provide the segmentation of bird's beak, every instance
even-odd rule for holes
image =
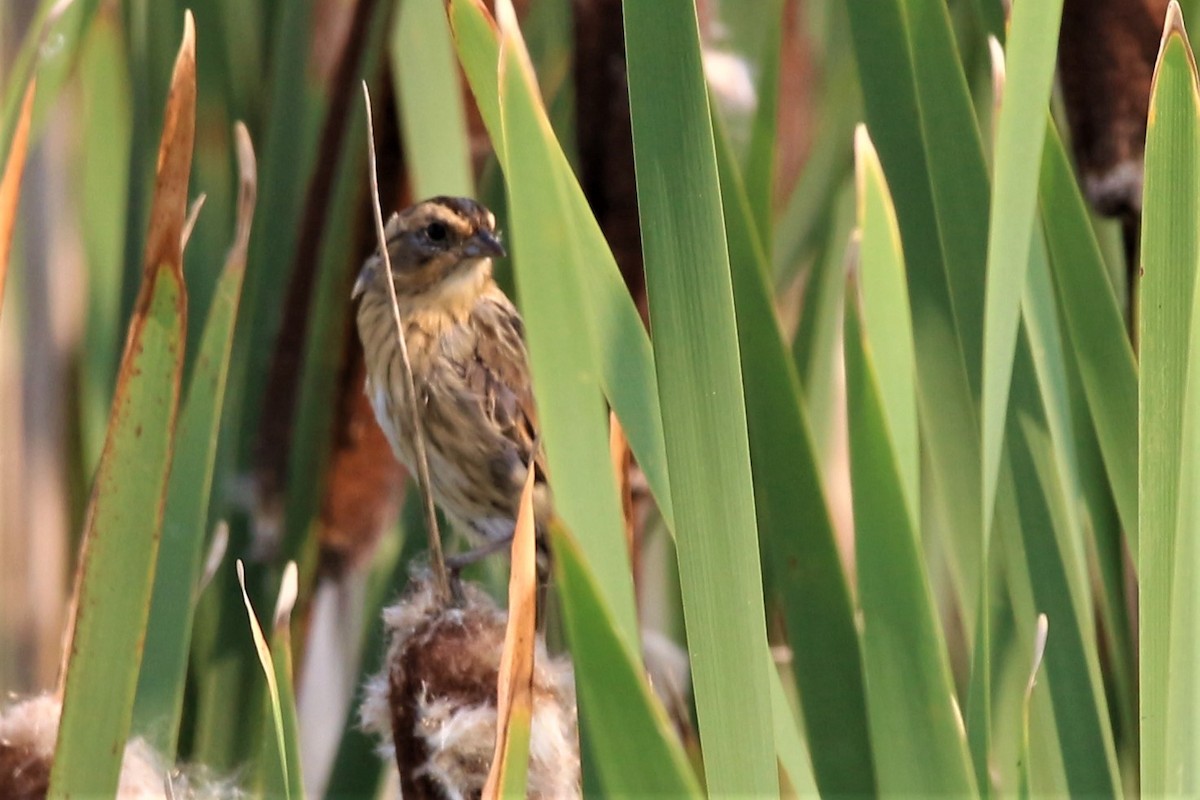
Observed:
[[[466,242],[463,252],[469,257],[506,257],[506,252],[498,239],[492,232],[480,229]]]
[[[357,299],[364,294],[373,274],[375,266],[375,259],[369,259],[360,271],[353,288],[351,297],[352,301]]]

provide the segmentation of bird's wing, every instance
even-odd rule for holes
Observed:
[[[485,296],[475,315],[477,333],[474,357],[467,366],[465,377],[467,385],[475,395],[484,399],[484,412],[515,446],[522,461],[527,464],[533,454],[538,480],[545,480],[545,456],[538,440],[539,428],[524,337],[524,326],[519,314],[507,298],[498,290]]]

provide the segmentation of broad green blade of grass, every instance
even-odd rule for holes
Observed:
[[[407,167],[415,199],[437,195],[474,196],[474,182],[471,170],[470,148],[455,58],[443,0],[404,0],[397,9],[389,42],[389,52],[396,83],[397,108],[403,136]]]
[[[1070,559],[1080,533],[1071,529],[1071,516],[1064,506],[1074,501],[1065,495],[1044,402],[1047,387],[1039,385],[1028,335],[1022,327],[1015,356],[1010,409],[1007,425],[1020,517],[1021,554],[1027,565],[1036,610],[1047,615],[1053,632],[1047,646],[1045,662],[1069,790],[1072,796],[1120,796],[1121,788],[1106,701],[1103,691],[1091,619],[1092,609],[1082,601],[1086,592]]]
[[[584,23],[576,21],[574,0],[541,0],[528,5],[521,17],[521,35],[535,69],[547,114],[565,155],[574,169],[578,167],[577,140],[576,85],[574,72],[576,57],[576,26]]]
[[[1106,658],[1112,692],[1107,693],[1101,676],[1098,628],[1094,616],[1098,601],[1092,585],[1095,565],[1088,555],[1103,552],[1102,533],[1116,521],[1111,502],[1098,506],[1090,495],[1107,487],[1101,470],[1086,476],[1101,482],[1095,487],[1085,484],[1080,462],[1084,450],[1077,436],[1080,426],[1074,417],[1077,412],[1087,414],[1069,371],[1076,366],[1059,334],[1064,326],[1058,315],[1041,226],[1036,228],[1022,305],[1023,322],[1034,373],[1031,377],[1014,372],[1014,382],[1036,380],[1050,445],[1038,454],[1038,464],[1045,474],[1052,474],[1062,500],[1056,504],[1055,538],[1074,617],[1067,635],[1080,637],[1084,654],[1075,663],[1082,671],[1071,681],[1076,684],[1093,684],[1098,734],[1073,735],[1066,748],[1085,738],[1099,736],[1109,750],[1115,748],[1112,724],[1128,725],[1133,713],[1125,707],[1134,688],[1129,684],[1132,661],[1123,609],[1114,612],[1110,603],[1123,603],[1122,578],[1116,576],[1099,590],[1100,611],[1103,627],[1122,626],[1114,631],[1105,631],[1106,641],[1113,644]],[[1069,732],[1089,714],[1072,712],[1073,722],[1062,727]],[[1107,512],[1110,517],[1088,522],[1086,511]],[[1061,635],[1063,618],[1060,613],[1055,621]],[[1090,526],[1096,538],[1094,544],[1087,541]],[[1060,592],[1054,594],[1056,601],[1063,598]],[[1090,434],[1093,430],[1086,426],[1083,433]]]
[[[195,123],[195,38],[190,13],[173,75],[159,156],[159,176],[144,260],[144,277],[121,364],[105,447],[95,479],[84,535],[64,693],[63,710],[48,795],[55,798],[115,792],[130,723],[162,519],[182,371],[186,320],[186,292],[183,284],[181,233],[186,205]]]
[[[1200,591],[1196,585],[1200,572],[1200,548],[1197,544],[1197,535],[1200,530],[1200,495],[1194,489],[1200,476],[1200,413],[1196,410],[1200,399],[1200,351],[1194,345],[1198,336],[1197,323],[1200,318],[1200,284],[1192,289],[1191,329],[1186,341],[1194,344],[1188,348],[1187,373],[1184,398],[1179,476],[1180,495],[1174,554],[1169,639],[1165,758],[1168,794],[1179,796],[1194,796],[1200,792],[1200,677],[1197,673],[1200,639],[1197,635],[1197,623],[1200,618]]]
[[[1195,796],[1200,790],[1200,688],[1196,670],[1200,648],[1196,622],[1200,617],[1200,592],[1195,584],[1200,571],[1200,549],[1197,545],[1197,532],[1200,528],[1200,498],[1195,491],[1183,491],[1181,495],[1174,564],[1175,573],[1171,601],[1170,640],[1168,659],[1169,684],[1165,726],[1166,730],[1165,756],[1168,794],[1179,796]],[[1180,485],[1194,487],[1200,475],[1200,422],[1197,418],[1196,404],[1200,399],[1200,365],[1195,348],[1190,348],[1180,472]],[[1200,316],[1196,305],[1197,296],[1192,309],[1193,329],[1189,339],[1196,342],[1195,322]]]
[[[122,344],[122,321],[119,316],[128,180],[132,110],[129,87],[125,77],[127,62],[118,21],[102,14],[92,26],[81,53],[80,78],[82,82],[83,112],[80,127],[86,155],[79,169],[83,244],[88,266],[88,297],[84,335],[80,359],[80,418],[82,458],[90,474],[103,446],[109,406]]]
[[[917,360],[918,407],[923,445],[929,450],[929,476],[945,525],[949,570],[971,641],[980,594],[984,592],[979,466],[979,432],[974,373],[978,366],[969,362],[961,321],[956,318],[955,282],[950,279],[951,266],[940,234],[939,197],[955,196],[952,190],[933,191],[932,175],[968,179],[976,170],[952,163],[934,168],[931,162],[963,149],[929,137],[933,131],[947,132],[947,125],[925,127],[916,84],[912,37],[901,0],[853,0],[847,4],[868,124],[895,204],[906,264]],[[960,92],[959,80],[949,73],[936,77],[939,62],[944,70],[960,70],[943,49],[923,55],[927,59],[942,58],[921,70],[938,84],[922,89],[920,97],[939,91],[947,94],[939,106],[950,120],[970,118],[966,114],[944,111]],[[943,18],[929,14],[930,23],[946,24]],[[923,521],[922,530],[935,530]]]
[[[553,565],[575,667],[581,722],[586,734],[585,756],[594,755],[594,762],[583,771],[595,770],[601,779],[605,796],[650,797],[701,797],[701,791],[670,721],[643,678],[640,655],[626,640],[577,539],[561,525],[551,524],[549,533],[554,559]]]
[[[1136,714],[1132,648],[1124,576],[1124,554],[1131,553],[1136,565],[1138,534],[1138,480],[1135,455],[1138,447],[1138,375],[1122,317],[1084,202],[1056,129],[1051,125],[1046,136],[1039,189],[1042,220],[1064,340],[1063,355],[1072,387],[1070,391],[1080,491],[1086,500],[1093,550],[1100,579],[1097,588],[1103,635],[1108,643],[1110,682],[1115,686],[1117,709],[1126,740],[1132,741]],[[1050,294],[1047,288],[1035,289],[1026,287],[1026,300]]]
[[[777,794],[778,788],[771,723],[769,679],[759,654],[767,648],[753,490],[732,286],[714,143],[702,66],[695,8],[691,0],[627,0],[623,5],[638,197],[648,293],[675,520],[683,601],[708,790],[712,793]]]
[[[1071,404],[1083,505],[1085,537],[1088,541],[1088,565],[1094,565],[1096,579],[1091,584],[1098,610],[1097,623],[1098,634],[1104,639],[1097,644],[1104,656],[1104,678],[1110,692],[1110,703],[1114,709],[1114,735],[1123,774],[1128,774],[1136,763],[1137,700],[1138,690],[1135,674],[1137,661],[1132,618],[1134,611],[1128,595],[1135,588],[1126,582],[1126,565],[1129,551],[1082,383],[1077,354],[1070,345],[1064,348],[1070,386]],[[1059,320],[1063,321],[1062,300],[1059,296]]]
[[[202,335],[198,356],[181,414],[168,491],[149,622],[133,722],[134,729],[163,753],[175,753],[181,718],[196,589],[202,565],[203,545],[206,537],[209,501],[231,344],[243,278],[257,183],[254,154],[247,130],[239,124],[237,131],[241,178],[237,235],[229,252]]]
[[[979,393],[983,335],[984,288],[989,205],[988,176],[979,129],[946,4],[943,0],[901,0],[913,60],[914,76],[926,156],[930,169],[930,184],[937,217],[937,229],[954,308],[960,344],[973,394]]]
[[[896,467],[910,522],[915,522],[919,509],[919,461],[913,333],[904,259],[895,212],[879,160],[866,128],[860,126],[855,135],[859,244],[858,272],[861,291],[861,314],[865,340],[870,342],[874,376],[878,383],[880,407],[885,416]]]
[[[561,148],[555,143],[552,164],[564,184],[571,226],[577,230],[588,268],[581,273],[588,302],[584,309],[597,354],[600,386],[622,424],[636,458],[668,528],[674,531],[674,517],[669,486],[659,398],[655,377],[654,356],[643,324],[610,250]],[[450,0],[448,8],[458,54],[498,157],[503,162],[505,150],[498,103],[497,67],[500,46],[495,24],[479,0]]]
[[[1181,9],[1182,15],[1184,19],[1194,19],[1200,11],[1200,0],[1179,0],[1179,4]]]
[[[983,313],[981,399],[981,515],[979,519],[986,553],[994,517],[996,488],[1012,377],[1021,302],[1036,216],[1038,168],[1045,131],[1043,121],[1050,96],[1062,0],[1041,3],[1016,6],[1008,40],[1007,77],[996,124],[986,266],[986,282]],[[990,717],[990,677],[985,677],[982,690],[984,722]],[[990,671],[990,656],[985,649],[974,669]],[[975,744],[976,767],[982,779],[985,753]],[[973,742],[981,739],[973,725]]]
[[[522,49],[514,34],[505,32],[501,63],[500,100],[507,183],[511,249],[524,315],[539,421],[553,482],[556,511],[576,536],[630,646],[638,641],[633,585],[616,484],[608,454],[607,414],[599,387],[599,366],[586,319],[585,246],[578,226],[545,223],[550,220],[572,221],[564,178],[554,169],[556,141],[540,103],[531,69],[521,58]]]
[[[1051,127],[1044,148],[1039,188],[1043,222],[1051,257],[1050,263],[1072,349],[1077,354],[1080,375],[1113,495],[1135,558],[1137,553],[1137,430],[1133,422],[1137,413],[1137,377],[1132,348],[1124,331],[1124,322],[1111,285],[1105,276],[1105,266],[1071,167],[1057,132]]]
[[[991,682],[986,600],[990,594],[981,496],[979,410],[981,331],[978,316],[982,303],[980,242],[988,226],[988,201],[979,132],[944,4],[932,0],[853,0],[848,6],[867,119],[895,203],[907,271],[917,369],[917,399],[922,443],[926,453],[928,492],[920,529],[943,540],[929,543],[944,550],[949,576],[972,656],[971,686],[968,695],[967,718],[979,789],[986,792],[988,781]]]
[[[986,302],[984,313],[982,428],[983,456],[983,523],[985,532],[991,524],[1017,336],[1031,238],[1036,215],[1038,173],[1045,135],[1045,117],[1053,78],[1062,0],[1045,0],[1039,3],[1015,3],[1007,44],[1006,69],[1007,78],[997,124],[992,201],[988,245]]]
[[[994,709],[995,732],[992,739],[997,790],[1011,791],[1018,787],[1022,765],[1018,763],[1022,738],[1022,707],[1036,640],[1036,618],[1041,612],[1033,591],[1031,575],[1022,540],[1022,511],[1011,458],[1006,447],[997,492],[997,512],[990,553],[998,599],[1005,609],[997,618],[994,655],[997,663]],[[1029,734],[1032,758],[1027,767],[1032,791],[1040,796],[1068,796],[1069,792],[1063,760],[1063,748],[1050,695],[1052,684],[1043,665],[1038,678],[1040,689],[1033,694]]]
[[[1173,617],[1172,596],[1181,500],[1195,488],[1181,486],[1180,476],[1193,289],[1200,255],[1200,232],[1195,221],[1200,218],[1200,112],[1196,64],[1177,8],[1172,5],[1151,93],[1146,149],[1138,323],[1139,359],[1138,472],[1139,630],[1141,748],[1141,789],[1144,796],[1162,795],[1168,788],[1167,713],[1173,702],[1170,692],[1169,663]]]
[[[1200,524],[1200,498],[1194,488],[1200,475],[1200,415],[1196,412],[1200,396],[1200,351],[1196,347],[1200,309],[1200,294],[1194,271],[1197,257],[1195,238],[1180,236],[1162,242],[1192,248],[1176,254],[1184,268],[1175,276],[1174,292],[1188,293],[1187,280],[1192,280],[1190,320],[1182,338],[1165,343],[1173,355],[1186,358],[1182,400],[1181,436],[1177,474],[1178,496],[1173,549],[1166,554],[1171,566],[1166,664],[1165,744],[1163,756],[1166,792],[1182,797],[1200,793],[1200,677],[1197,673],[1198,640],[1196,627],[1200,618],[1200,591],[1195,587],[1200,571],[1200,546],[1196,545]],[[1195,177],[1195,160],[1200,141],[1196,137],[1196,69],[1193,61],[1190,65],[1191,100],[1173,113],[1188,118],[1174,132],[1191,151],[1191,157],[1180,165],[1179,177],[1184,180]],[[1175,9],[1168,16],[1168,39],[1159,74],[1159,87],[1162,91],[1172,49],[1180,41],[1188,43]],[[1165,126],[1171,124],[1168,108],[1171,98],[1163,94],[1155,110],[1162,114],[1156,121]],[[1196,185],[1192,183],[1190,200],[1181,201],[1181,212],[1194,211]],[[1150,245],[1147,239],[1142,253],[1146,256]],[[1144,304],[1143,311],[1149,314],[1152,307]],[[1164,150],[1156,150],[1155,156],[1165,155]],[[1153,324],[1147,319],[1144,332]],[[1144,581],[1152,578],[1144,571]],[[1154,297],[1146,294],[1147,303]]]
[[[1007,567],[994,583],[1003,585],[1004,599],[1010,606],[1006,647],[996,649],[998,673],[995,719],[1000,725],[993,739],[998,776],[1003,780],[996,787],[1011,794],[1020,787],[1020,770],[1026,766],[1032,792],[1038,796],[1069,796],[1066,767],[1063,763],[1063,749],[1050,692],[1052,685],[1043,663],[1032,699],[1029,734],[1032,757],[1028,764],[1019,764],[1026,685],[1037,637],[1038,602],[1034,600],[1030,574],[1020,531],[1021,517],[1011,460],[1006,450],[1001,464],[1000,483],[996,489],[996,526],[993,537],[992,559],[1005,561]]]
[[[882,795],[974,795],[977,791],[965,734],[956,706],[947,653],[924,565],[912,498],[908,496],[891,416],[884,405],[883,382],[876,368],[875,338],[897,338],[909,335],[907,326],[895,318],[877,321],[864,337],[857,306],[864,300],[852,287],[847,296],[845,353],[856,547],[868,696],[868,709],[879,790]],[[867,214],[867,224],[884,223],[886,237],[889,220]],[[878,235],[864,230],[864,240]]]
[[[714,130],[728,241],[745,397],[758,526],[769,596],[782,598],[784,620],[794,658],[793,667],[817,778],[828,793],[869,792],[874,790],[861,667],[861,655],[846,578],[840,560],[795,368],[784,346],[769,293],[766,258],[759,241],[737,166],[718,116],[714,114]]]
[[[896,725],[898,705],[909,696],[926,697],[931,713],[941,716],[941,742],[928,742],[939,749],[927,756],[934,762],[951,765],[942,778],[963,787],[975,783],[957,726],[944,727],[955,712],[945,645],[939,634],[929,582],[921,558],[919,464],[913,327],[906,283],[906,269],[895,212],[879,159],[865,128],[859,127],[855,138],[859,236],[858,271],[861,291],[848,299],[846,357],[850,409],[851,481],[854,493],[860,593],[866,614],[869,602],[877,616],[888,614],[886,563],[874,559],[880,551],[912,548],[906,565],[904,556],[895,560],[894,570],[906,566],[907,577],[896,585],[909,587],[908,628],[886,624],[873,632],[868,618],[866,644],[869,702],[881,791],[933,789],[932,772],[921,773],[922,758],[904,751],[904,743],[879,731]],[[926,663],[905,675],[902,661],[889,652],[896,647]],[[864,425],[870,426],[876,413],[885,436],[877,443],[864,438]],[[894,519],[893,531],[910,539],[887,540],[888,526],[879,524],[890,514]],[[898,489],[900,503],[886,510],[882,498]],[[917,688],[911,684],[927,675],[931,682]],[[887,691],[888,686],[909,685],[909,691]],[[882,482],[878,492],[865,488],[874,481]],[[870,453],[871,444],[888,446],[882,451]],[[902,666],[899,674],[889,672],[891,663]],[[890,641],[888,631],[905,641]],[[857,408],[864,416],[858,421],[853,412]],[[885,540],[873,543],[867,533]],[[965,773],[955,776],[958,767],[966,767]]]
[[[1109,270],[1056,128],[1051,126],[1047,133],[1039,188],[1043,227],[1047,241],[1065,347],[1080,478],[1099,581],[1095,586],[1107,656],[1107,677],[1114,690],[1123,768],[1136,747],[1137,689],[1133,675],[1136,668],[1125,573],[1126,553],[1137,563],[1137,427],[1137,376],[1133,353]],[[1124,261],[1121,257],[1119,282],[1124,285]]]
[[[1034,372],[1053,447],[1051,453],[1066,497],[1079,498],[1083,496],[1077,459],[1078,447],[1075,439],[1066,361],[1043,231],[1036,225],[1030,251],[1027,279],[1022,299],[1022,321],[1032,357]],[[1079,506],[1075,501],[1063,505],[1065,527],[1071,533],[1063,542],[1063,560],[1071,575],[1076,604],[1080,609],[1092,606],[1086,542],[1084,538]],[[1089,614],[1081,619],[1087,638],[1094,640],[1095,631]]]

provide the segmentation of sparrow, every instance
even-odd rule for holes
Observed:
[[[539,543],[553,513],[533,394],[522,317],[492,277],[492,259],[505,257],[492,212],[472,199],[438,196],[418,203],[390,217],[384,231],[391,267],[390,275],[378,249],[365,262],[351,293],[366,364],[365,390],[377,419],[399,461],[416,475],[412,405],[415,401],[425,442],[432,495],[448,519],[480,547],[451,561],[454,570],[503,547],[513,536],[519,500],[530,464],[535,471],[534,510]],[[389,279],[394,286],[417,397],[409,395],[388,286]]]

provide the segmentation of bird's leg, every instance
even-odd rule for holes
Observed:
[[[456,580],[463,569],[487,557],[500,552],[511,545],[513,534],[511,533],[499,538],[493,539],[480,546],[463,553],[450,556],[445,559],[446,565],[452,577]]]

